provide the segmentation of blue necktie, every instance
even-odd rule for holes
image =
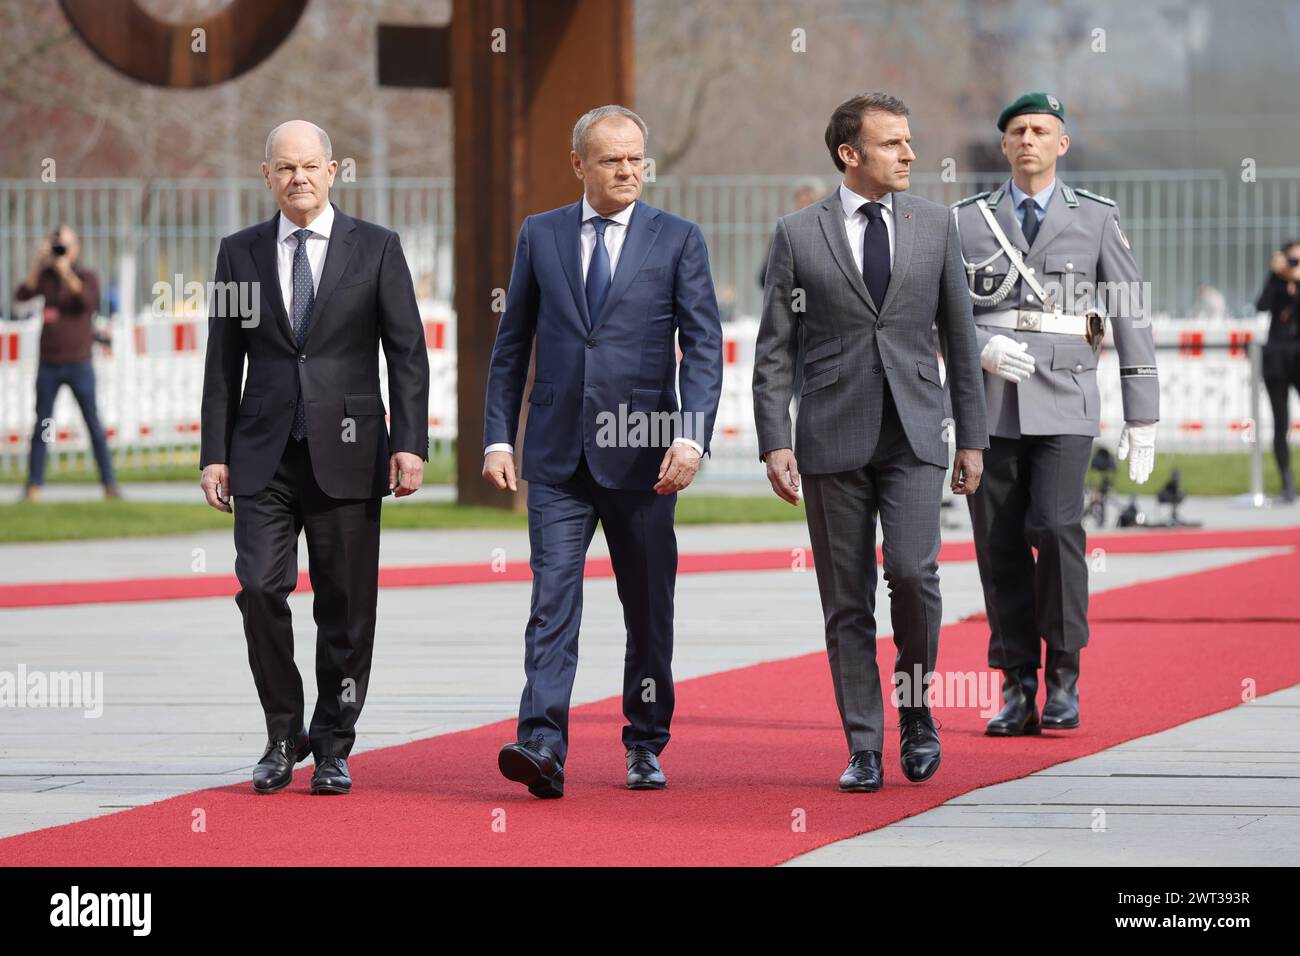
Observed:
[[[611,284],[611,269],[609,255],[604,240],[605,228],[615,221],[601,217],[597,217],[591,220],[595,229],[596,239],[586,278],[586,295],[590,327],[595,327]]]
[[[857,211],[865,213],[868,219],[864,237],[862,264],[864,282],[877,308],[882,308],[891,273],[888,228],[883,218],[883,205],[878,202],[866,202]]]
[[[314,302],[314,285],[310,264],[308,259],[306,242],[311,233],[309,229],[298,229],[293,234],[297,241],[292,267],[292,298],[291,315],[293,332],[298,350],[302,349],[307,334]],[[302,394],[300,373],[299,372],[298,392],[291,434],[294,439],[301,440],[305,435],[305,405]]]
[[[1038,232],[1040,223],[1037,204],[1033,198],[1027,198],[1021,202],[1021,208],[1023,212],[1022,229],[1027,245],[1031,247]]]

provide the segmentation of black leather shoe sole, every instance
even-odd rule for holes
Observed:
[[[840,792],[848,793],[867,792],[877,792],[881,790],[884,781],[873,784],[855,784],[847,786],[842,783],[839,784],[838,788]]]
[[[498,763],[500,771],[507,779],[524,784],[533,795],[543,799],[563,797],[563,786],[562,781],[545,776],[535,762],[521,749],[506,747],[499,752]]]
[[[1035,723],[1025,725],[1019,728],[1007,725],[992,725],[986,726],[985,735],[1001,737],[1014,737],[1041,734],[1042,724]]]
[[[268,787],[259,786],[254,780],[253,786],[254,792],[260,795],[265,795],[278,792],[288,786],[292,779],[293,773],[292,768],[285,780],[281,783]],[[304,740],[303,746],[295,755],[294,759],[295,765],[301,762],[311,755],[311,746],[309,740]]]
[[[338,795],[349,794],[351,790],[351,783],[346,784],[329,782],[319,783],[313,782],[311,789],[312,795]]]
[[[1060,721],[1055,721],[1043,720],[1040,727],[1044,730],[1061,730],[1076,729],[1081,725],[1078,716],[1070,720]]]
[[[659,782],[646,780],[638,781],[634,782],[630,779],[626,785],[627,789],[632,790],[663,790],[666,786],[666,781]]]

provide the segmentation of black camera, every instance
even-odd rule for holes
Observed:
[[[51,251],[52,255],[56,258],[64,256],[67,252],[67,246],[62,243],[60,234],[61,230],[56,230],[50,235]]]

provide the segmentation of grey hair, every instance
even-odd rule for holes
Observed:
[[[604,105],[591,110],[581,116],[574,126],[572,137],[572,150],[581,156],[585,155],[585,151],[592,127],[603,120],[615,116],[626,117],[636,124],[642,134],[643,142],[648,144],[648,129],[645,123],[635,112],[621,105]]]
[[[328,164],[332,157],[332,143],[326,131],[311,122],[290,120],[280,124],[273,128],[266,139],[265,148],[265,161],[269,165],[271,161],[274,139],[283,128],[293,122],[305,122],[315,130],[319,137],[325,160]]]

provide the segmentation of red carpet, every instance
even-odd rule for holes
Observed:
[[[191,574],[179,576],[21,583],[0,585],[0,608],[16,608],[229,597],[235,594],[239,586],[233,574]],[[1143,531],[1089,536],[1089,548],[1104,548],[1114,553],[1151,553],[1206,548],[1288,545],[1300,543],[1300,528],[1230,531],[1201,531],[1197,530]],[[488,562],[389,567],[380,568],[380,588],[427,587],[531,581],[528,561],[512,561],[499,572]],[[791,567],[792,549],[681,554],[679,561],[679,574],[778,570]],[[944,543],[939,558],[941,563],[975,560],[975,553],[972,541]],[[600,557],[588,560],[585,571],[588,578],[612,578],[612,567],[608,558]],[[310,593],[310,577],[300,572],[296,592]],[[804,556],[807,568],[814,565],[810,548]]]
[[[1094,595],[1092,610],[1099,621],[1141,616],[1147,623],[1100,623],[1085,654],[1081,689],[1085,730],[1003,741],[985,738],[977,708],[937,709],[945,753],[939,774],[925,785],[908,784],[898,768],[896,736],[886,734],[886,788],[878,794],[840,795],[833,785],[846,759],[823,654],[772,662],[680,683],[673,742],[665,753],[668,791],[631,793],[622,788],[619,703],[615,698],[574,709],[566,798],[539,802],[497,775],[495,751],[513,735],[513,721],[358,755],[351,763],[358,792],[343,798],[312,798],[307,792],[310,767],[300,770],[289,790],[271,797],[255,797],[246,784],[194,793],[100,818],[0,840],[0,863],[11,865],[677,865],[768,865],[926,810],[964,792],[1029,773],[1242,703],[1244,680],[1253,680],[1259,696],[1300,682],[1300,630],[1294,584],[1300,580],[1300,551]],[[938,660],[943,671],[984,671],[987,631],[977,622],[945,627]],[[192,833],[193,810],[206,811],[206,833]],[[1262,621],[1226,625],[1246,611]],[[791,828],[797,817],[807,821],[803,833]]]

